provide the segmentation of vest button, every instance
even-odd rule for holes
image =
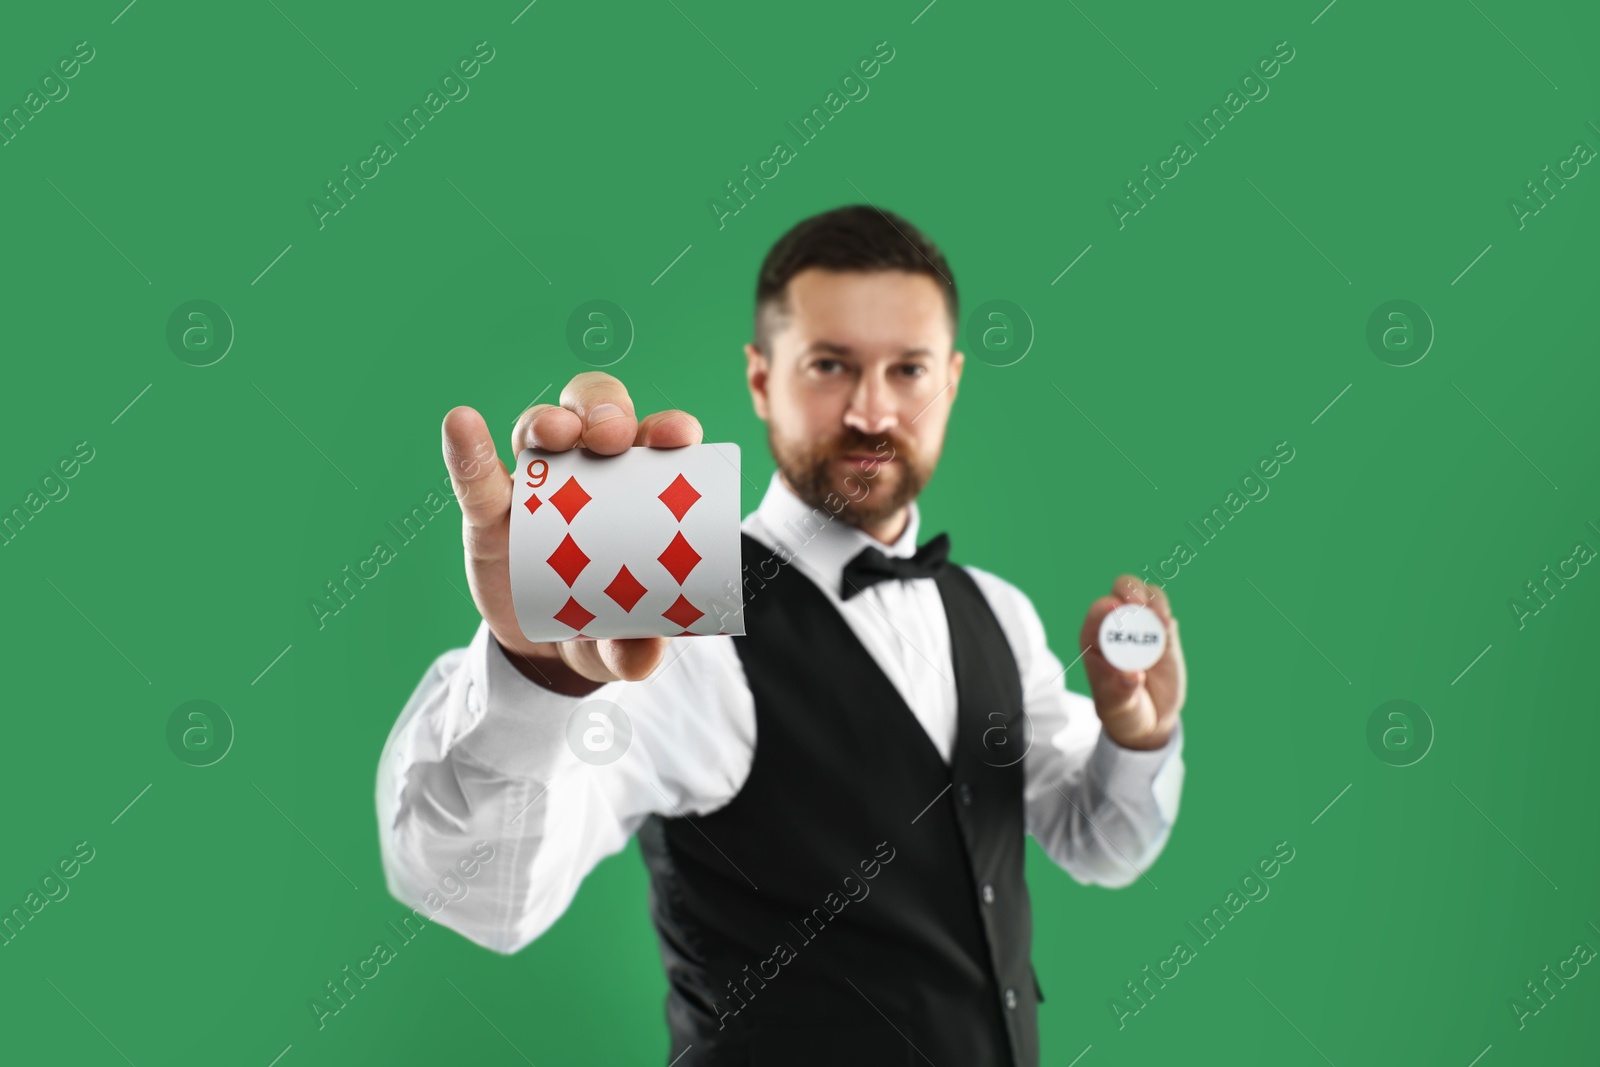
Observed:
[[[970,806],[972,803],[972,792],[968,783],[963,782],[959,786],[959,794],[961,802],[964,806]]]
[[[985,903],[992,904],[995,899],[995,892],[992,884],[985,883],[982,887],[981,892],[982,898]]]
[[[1017,1005],[1017,996],[1014,989],[1007,987],[1004,992],[1004,1000],[1006,1008],[1014,1010]]]

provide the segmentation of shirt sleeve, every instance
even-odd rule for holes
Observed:
[[[1003,580],[972,569],[1008,635],[1021,677],[1027,725],[1031,726],[1031,745],[1024,760],[1026,828],[1053,861],[1079,882],[1116,888],[1132,884],[1153,864],[1165,846],[1178,813],[1185,767],[1182,759],[1183,725],[1180,719],[1165,747],[1149,751],[1123,748],[1104,733],[1091,697],[1067,690],[1063,663],[1049,648],[1041,619],[1027,595]]]
[[[389,734],[378,765],[376,799],[382,859],[388,888],[397,899],[492,951],[513,954],[545,932],[568,907],[584,877],[604,858],[619,851],[649,814],[706,813],[735,796],[749,770],[754,744],[754,706],[730,637],[676,637],[650,679],[610,683],[581,698],[557,694],[527,679],[513,665],[482,622],[468,647],[444,652],[429,666]],[[622,754],[606,762],[612,745]]]

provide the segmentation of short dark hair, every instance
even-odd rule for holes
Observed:
[[[806,218],[787,231],[770,249],[760,269],[756,288],[753,345],[768,356],[772,318],[787,311],[787,285],[793,277],[810,267],[837,272],[895,270],[928,275],[943,289],[953,340],[958,332],[958,296],[952,273],[940,249],[908,220],[870,205],[850,205]]]

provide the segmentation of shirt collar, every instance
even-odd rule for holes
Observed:
[[[823,589],[837,596],[845,564],[866,547],[874,547],[889,556],[910,557],[916,552],[920,517],[917,504],[913,500],[908,506],[908,521],[900,537],[891,545],[884,544],[858,528],[836,518],[826,507],[814,508],[800,500],[783,482],[775,471],[760,505],[742,523],[747,531],[763,534],[770,547],[782,546],[790,557]]]

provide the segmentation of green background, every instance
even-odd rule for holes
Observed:
[[[568,314],[591,298],[625,307],[638,337],[617,372],[642,409],[689,407],[714,439],[740,442],[754,486],[772,469],[741,375],[755,271],[770,242],[804,215],[865,199],[908,216],[943,246],[969,312],[990,299],[1023,307],[1036,335],[1025,359],[1001,368],[972,352],[941,466],[923,501],[928,531],[950,530],[957,558],[1016,581],[1037,603],[1058,651],[1071,652],[1082,613],[1119,573],[1156,565],[1183,539],[1197,551],[1170,586],[1191,668],[1183,813],[1150,876],[1119,892],[1079,886],[1029,844],[1046,1063],[1593,1064],[1600,1031],[1600,968],[1590,965],[1520,1029],[1509,1001],[1581,941],[1600,948],[1592,664],[1600,577],[1588,566],[1520,628],[1508,601],[1600,532],[1593,434],[1599,174],[1590,164],[1520,229],[1508,202],[1581,141],[1600,149],[1593,5],[1569,2],[1139,4],[824,3],[762,7],[719,0],[428,4],[108,2],[9,10],[0,42],[0,103],[9,112],[80,39],[96,57],[3,149],[5,434],[0,504],[9,513],[83,440],[95,456],[0,552],[7,653],[0,906],[9,911],[84,839],[96,855],[0,954],[5,1060],[83,1064],[664,1063],[663,981],[635,847],[603,863],[549,933],[509,958],[432,925],[320,1032],[306,1002],[407,912],[383,886],[373,801],[375,762],[390,727],[431,658],[472,635],[454,503],[407,545],[387,528],[440,485],[439,420],[453,404],[474,404],[503,437],[524,405],[586,367],[564,342]],[[496,58],[322,230],[307,203],[484,39]],[[883,40],[896,51],[869,87],[721,230],[707,204]],[[1122,1030],[1108,1005],[1282,840],[1294,862]],[[1395,298],[1424,307],[1438,335],[1424,360],[1395,368],[1366,345],[1368,316]],[[190,366],[165,341],[173,310],[198,298],[225,308],[238,336],[220,363]],[[238,735],[215,765],[187,766],[167,746],[167,720],[190,699],[224,707]],[[1421,762],[1395,768],[1368,747],[1368,718],[1392,698],[1422,705],[1437,735]],[[1282,440],[1296,456],[1210,545],[1188,530]],[[1212,144],[1187,130],[1285,39],[1296,54]],[[1198,156],[1120,230],[1107,202],[1183,137]],[[385,539],[398,555],[321,629],[308,602]]]

